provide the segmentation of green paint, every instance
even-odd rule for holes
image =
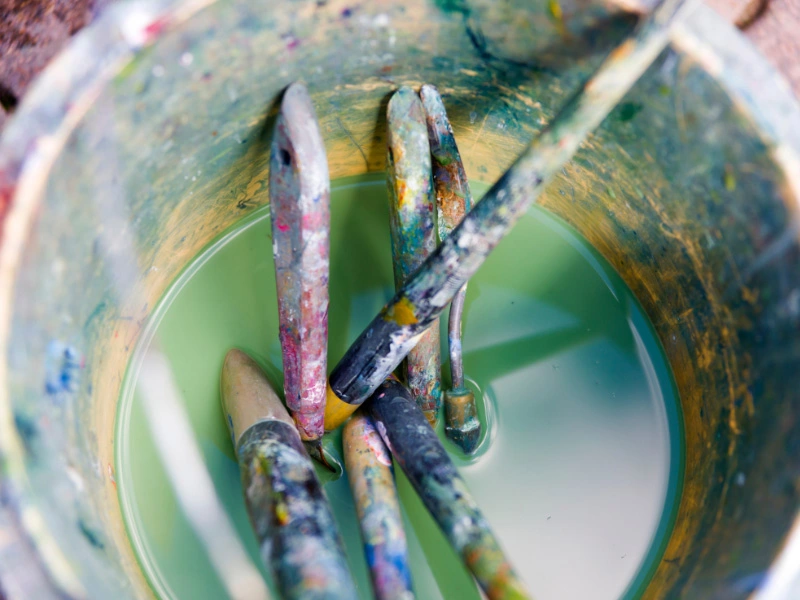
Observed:
[[[632,102],[627,102],[620,105],[619,114],[619,119],[624,122],[630,121],[632,119],[643,109],[643,105],[638,103]]]
[[[668,367],[650,326],[628,289],[600,256],[562,222],[536,206],[525,215],[470,282],[465,315],[465,373],[485,392],[477,394],[481,420],[488,424],[480,448],[468,459],[446,439],[446,446],[535,598],[542,599],[566,597],[617,598],[624,594],[633,598],[659,557],[674,515],[683,470],[678,405]],[[256,356],[279,390],[282,382],[268,209],[259,209],[206,251],[178,279],[154,313],[163,348],[170,358],[216,488],[257,564],[258,548],[248,523],[229,436],[219,408],[218,376],[226,350],[235,345]],[[120,403],[117,437],[117,482],[128,528],[153,587],[162,598],[225,598],[222,587],[178,507],[153,448],[129,372]],[[332,205],[329,363],[333,365],[393,292],[385,178],[382,174],[333,182]],[[479,599],[474,585],[401,474],[398,487],[408,527],[412,574],[417,598]],[[338,519],[351,564],[365,599],[371,594],[352,500],[345,477],[324,486]],[[325,442],[340,451],[340,432]],[[488,188],[473,182],[477,198]]]
[[[723,179],[724,186],[727,192],[731,192],[735,191],[736,187],[736,176],[732,166],[726,164]]]

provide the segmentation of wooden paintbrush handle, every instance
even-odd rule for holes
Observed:
[[[373,424],[372,419],[362,411],[356,414],[344,427],[343,442],[346,468],[355,503],[364,542],[365,556],[371,573],[375,594],[378,600],[413,600],[407,544],[393,472],[391,455]]]
[[[396,288],[400,288],[419,267],[437,245],[434,223],[435,207],[432,181],[431,156],[424,108],[416,92],[409,87],[401,87],[391,98],[387,107],[387,179],[389,194],[390,218],[393,261]],[[420,406],[431,424],[436,426],[441,410],[441,360],[438,322],[434,322],[408,354],[405,365],[406,379],[413,397]]]
[[[329,207],[330,184],[326,153],[312,103],[305,87],[295,82],[285,91],[276,123],[270,158],[270,202],[280,326],[279,333],[283,357],[285,398],[303,440],[318,440],[324,432],[323,422],[327,368],[329,249],[330,212]]]

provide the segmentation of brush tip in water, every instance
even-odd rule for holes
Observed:
[[[342,472],[342,468],[336,458],[329,454],[324,447],[321,439],[316,439],[314,440],[303,440],[306,450],[311,457],[316,460],[332,473],[340,476]]]
[[[446,421],[445,430],[447,437],[462,449],[466,455],[472,454],[477,448],[481,435],[482,426],[478,417],[476,403],[474,395],[471,391],[463,389],[445,391],[445,417]]]

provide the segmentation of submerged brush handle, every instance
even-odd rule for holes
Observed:
[[[369,416],[361,410],[344,426],[343,441],[346,467],[364,542],[365,558],[370,569],[375,595],[378,600],[413,600],[407,544],[397,491],[395,484],[391,456]]]
[[[649,17],[643,20],[630,37],[616,48],[515,162],[379,313],[350,347],[330,374],[325,417],[325,430],[336,429],[368,397],[397,366],[413,347],[420,336],[441,313],[458,291],[477,270],[489,254],[541,192],[545,182],[571,158],[587,135],[596,128],[664,48],[668,40],[668,30],[687,0],[663,0]]]
[[[329,208],[330,184],[326,154],[313,106],[304,86],[295,82],[285,91],[276,123],[270,158],[270,205],[280,325],[279,333],[283,357],[285,399],[303,440],[312,442],[316,452],[320,451],[319,440],[324,432],[324,413],[327,361],[329,253],[330,212]]]
[[[419,267],[436,246],[436,232],[434,226],[434,200],[432,183],[431,158],[424,109],[415,91],[408,87],[401,87],[390,99],[387,109],[387,182],[389,194],[391,235],[395,285],[398,290]],[[438,424],[441,405],[441,364],[438,320],[435,319],[408,354],[406,361],[406,381],[414,398],[432,425]]]
[[[425,111],[432,163],[437,210],[439,237],[443,241],[462,220],[472,206],[472,197],[468,181],[442,98],[434,86],[424,85],[419,92]],[[467,454],[474,452],[480,439],[481,429],[474,394],[465,387],[462,345],[462,317],[466,298],[467,286],[466,282],[451,300],[448,323],[448,342],[452,388],[444,393],[446,435]]]
[[[395,379],[389,379],[375,391],[368,406],[379,431],[394,457],[451,545],[491,600],[529,598],[528,594],[504,553],[472,496],[433,429],[427,425],[425,417],[412,400],[407,389]]]
[[[324,495],[313,464],[288,413],[258,365],[242,351],[232,349],[226,357],[221,376],[221,397],[223,409],[239,462],[246,504],[252,525],[260,544],[262,560],[271,571],[282,598],[295,600],[357,600],[358,596],[348,565],[332,511]]]

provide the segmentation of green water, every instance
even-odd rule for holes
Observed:
[[[477,454],[467,461],[448,441],[446,445],[523,578],[537,600],[636,597],[657,561],[674,517],[682,472],[681,428],[677,396],[663,352],[642,310],[618,276],[574,231],[542,209],[532,208],[470,282],[464,326],[465,371],[478,392],[482,419],[489,424]],[[282,386],[275,285],[267,209],[251,216],[196,258],[166,295],[152,317],[163,348],[169,356],[216,489],[255,562],[259,563],[257,545],[247,520],[233,450],[219,408],[218,377],[225,352],[235,345],[255,355],[275,383]],[[198,540],[181,513],[156,454],[136,390],[135,376],[129,372],[123,389],[117,422],[117,475],[124,516],[142,566],[160,598],[201,600],[227,597]],[[332,207],[329,367],[393,293],[385,181],[382,176],[334,181]],[[481,596],[400,472],[398,486],[406,515],[415,590],[419,599],[477,599]],[[372,597],[346,477],[326,484],[363,598]],[[487,187],[472,185],[477,196]]]

